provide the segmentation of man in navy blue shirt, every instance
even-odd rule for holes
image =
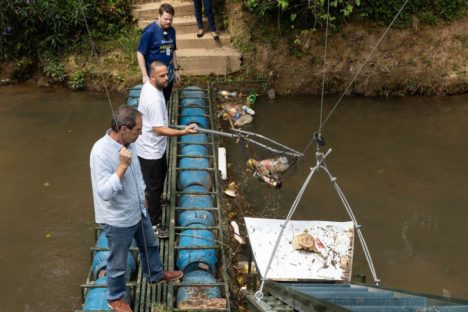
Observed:
[[[139,44],[137,54],[138,63],[142,74],[142,82],[144,83],[149,80],[149,68],[151,63],[156,60],[162,62],[167,66],[169,75],[169,85],[163,89],[164,97],[167,103],[171,95],[174,81],[178,83],[180,82],[179,67],[178,69],[176,58],[176,32],[172,25],[175,12],[173,7],[169,4],[165,3],[159,7],[159,16],[158,20],[148,25],[143,31]]]

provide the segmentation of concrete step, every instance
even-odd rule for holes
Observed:
[[[178,16],[174,17],[173,25],[172,26],[176,29],[176,33],[177,35],[185,33],[192,33],[196,32],[198,28],[196,22],[196,20],[194,16],[189,16],[177,17]],[[156,20],[156,18],[152,19],[141,19],[138,21],[138,25],[140,29],[144,29],[147,25]],[[208,29],[208,26],[206,22],[203,22],[205,31],[209,30]]]
[[[159,8],[163,1],[159,1],[155,2],[151,2],[138,4],[134,5],[133,16],[139,19],[157,19],[159,12]],[[175,10],[175,16],[177,17],[190,16],[194,16],[194,11],[193,2],[183,1],[172,1],[171,4]]]
[[[226,33],[219,33],[220,41],[216,42],[213,38],[210,32],[206,32],[202,38],[197,38],[195,30],[191,33],[181,34],[177,34],[177,49],[193,49],[204,48],[206,49],[222,47],[229,47],[231,38],[230,34]]]
[[[182,49],[177,51],[177,63],[181,66],[181,75],[208,75],[212,74],[217,75],[226,75],[240,70],[241,60],[241,53],[229,47],[222,47],[215,49]]]

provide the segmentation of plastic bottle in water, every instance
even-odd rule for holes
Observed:
[[[247,98],[247,103],[252,104],[253,104],[257,101],[256,100],[257,95],[255,91],[254,91],[250,93]]]
[[[225,97],[226,98],[231,97],[235,97],[237,96],[237,92],[233,91],[235,92],[231,92],[224,90],[222,90],[218,92],[220,95]]]
[[[248,106],[247,105],[243,105],[245,106],[242,106],[242,108],[246,113],[251,115],[255,115],[255,111]]]

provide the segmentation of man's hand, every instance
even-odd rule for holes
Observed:
[[[120,180],[122,180],[127,170],[131,163],[132,159],[132,153],[126,148],[124,147],[120,150],[119,155],[120,164],[117,168],[116,173]]]
[[[177,69],[174,73],[175,80],[176,84],[179,84],[181,80],[179,71]]]
[[[197,125],[195,124],[188,124],[190,125],[186,126],[184,130],[185,130],[187,134],[192,134],[197,133],[197,129],[196,131]]]
[[[120,150],[119,154],[120,164],[121,166],[128,167],[131,163],[132,159],[132,155],[131,151],[124,147]]]
[[[142,81],[143,84],[147,82],[149,80],[149,76],[145,75],[147,76],[143,76]]]

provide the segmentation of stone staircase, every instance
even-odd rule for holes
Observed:
[[[201,38],[196,38],[197,26],[192,1],[174,0],[166,0],[165,2],[169,3],[174,7],[175,11],[173,26],[176,30],[177,38],[177,61],[181,68],[181,75],[189,76],[206,75],[227,75],[239,71],[241,63],[241,53],[232,48],[230,42],[230,34],[218,31],[221,40],[218,42],[214,41],[210,33],[206,18],[204,18],[204,25],[205,35]],[[157,19],[159,7],[163,2],[156,0],[137,0],[133,12],[134,16],[138,19],[138,25],[142,29],[152,22]]]

